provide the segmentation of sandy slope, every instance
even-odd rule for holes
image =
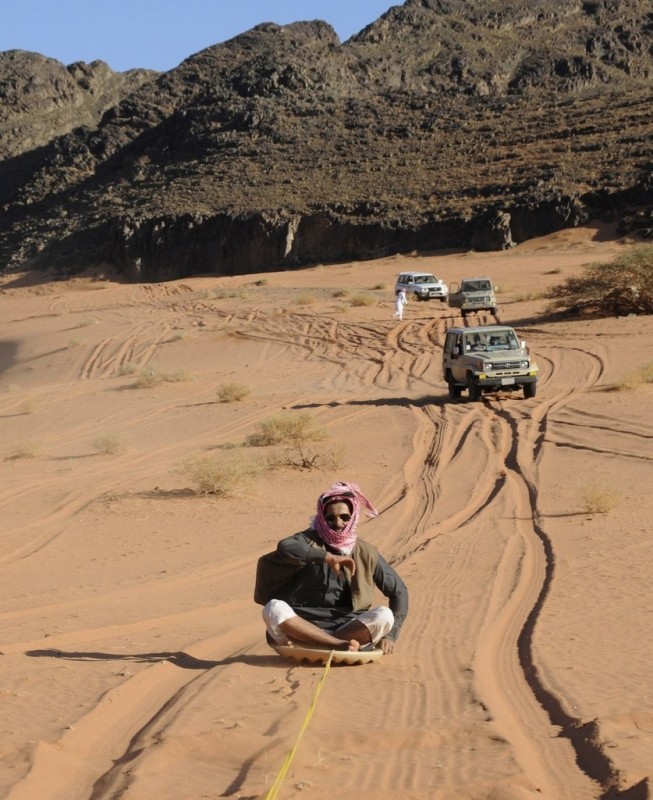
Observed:
[[[542,316],[542,292],[591,261],[609,259],[623,246],[589,230],[563,232],[501,254],[437,254],[234,278],[203,277],[159,285],[133,286],[87,277],[64,284],[5,280],[0,295],[0,626],[0,797],[17,800],[264,798],[300,730],[323,670],[280,660],[265,646],[259,608],[251,601],[254,561],[282,536],[304,528],[318,493],[339,477],[357,481],[383,513],[361,530],[395,565],[411,588],[411,611],[395,654],[369,666],[332,668],[278,797],[419,798],[442,800],[585,800],[610,797],[647,798],[653,773],[653,583],[650,578],[653,465],[652,386],[614,392],[615,385],[652,360],[653,322],[647,318],[557,322]],[[536,355],[543,375],[536,398],[506,397],[450,404],[439,370],[444,332],[461,321],[440,303],[409,303],[403,323],[391,320],[393,276],[405,268],[430,269],[449,282],[471,274],[490,274],[500,288],[500,320],[516,325]],[[190,455],[261,457],[260,449],[243,446],[256,424],[283,410],[310,414],[328,433],[327,448],[345,450],[339,469],[266,471],[241,497],[223,500],[194,496],[178,467]],[[132,368],[150,365],[188,379],[136,390]],[[589,485],[615,496],[616,507],[605,515],[584,512],[583,495]],[[218,403],[217,388],[228,381],[247,385],[251,395],[239,403]],[[93,443],[101,434],[119,437],[127,449],[115,455],[99,453]],[[375,297],[371,305],[351,306],[356,293]]]

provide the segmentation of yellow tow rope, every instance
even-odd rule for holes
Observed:
[[[328,659],[325,664],[322,676],[315,689],[311,703],[302,723],[300,730],[295,743],[287,755],[282,766],[266,796],[266,800],[276,800],[279,791],[285,777],[294,757],[301,738],[308,725],[317,704],[318,697],[325,682],[326,677],[329,672],[334,651],[331,651]]]

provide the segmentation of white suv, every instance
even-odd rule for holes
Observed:
[[[404,289],[407,294],[413,293],[418,300],[438,299],[445,303],[449,293],[448,286],[441,280],[431,273],[419,272],[403,272],[398,275],[395,287],[395,292]]]
[[[538,378],[538,367],[530,355],[525,342],[519,340],[513,328],[501,325],[450,328],[447,332],[443,349],[443,376],[448,386],[450,400],[458,399],[466,388],[471,401],[479,401],[483,392],[509,392],[521,390],[525,398],[535,398]]]

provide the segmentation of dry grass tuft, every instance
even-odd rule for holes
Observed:
[[[218,388],[217,395],[221,403],[227,403],[238,402],[246,398],[250,393],[249,387],[236,382],[224,383]]]
[[[327,437],[326,432],[317,426],[310,414],[288,412],[259,422],[254,433],[247,437],[246,444],[257,447],[284,444],[292,444],[321,441]]]
[[[622,381],[610,387],[610,391],[624,391],[633,390],[643,385],[653,383],[653,364],[648,364],[638,370],[630,375],[626,376]]]
[[[185,370],[178,370],[172,373],[168,373],[153,366],[148,366],[141,370],[137,380],[132,388],[151,388],[166,383],[180,382],[190,380],[191,376]]]
[[[116,434],[103,434],[94,439],[92,443],[93,448],[98,452],[102,454],[115,455],[125,452],[127,448],[126,444],[122,438]]]
[[[268,455],[267,464],[270,469],[288,467],[298,469],[340,469],[344,464],[344,447],[323,447],[317,448],[304,443],[300,443],[294,446],[285,446],[273,451]]]
[[[28,415],[36,413],[40,408],[39,404],[36,400],[32,398],[28,398],[23,402],[21,409],[22,413]]]
[[[261,472],[261,468],[257,463],[238,457],[226,457],[222,455],[211,455],[201,454],[189,458],[176,469],[176,473],[190,480],[194,492],[198,495],[209,495],[225,498],[244,494],[251,490],[254,480]]]
[[[118,372],[119,376],[132,375],[138,373],[140,369],[137,365],[132,362],[127,362],[120,365]]]
[[[607,513],[614,509],[618,502],[618,495],[611,487],[607,487],[595,484],[591,484],[583,488],[582,495],[583,509],[585,513],[592,514],[603,513]]]
[[[310,305],[315,303],[317,299],[313,293],[309,292],[302,292],[295,297],[293,301],[294,305]]]
[[[246,443],[251,446],[274,446],[278,448],[267,456],[267,464],[269,468],[290,467],[304,469],[324,469],[341,467],[343,462],[343,450],[336,448],[326,447],[320,444],[329,437],[325,430],[316,425],[310,414],[289,412],[260,422],[256,427],[256,431],[247,438]]]
[[[14,460],[36,458],[44,455],[44,447],[42,443],[34,440],[23,440],[12,446],[5,454],[5,460]]]
[[[377,299],[373,296],[366,294],[360,294],[360,293],[352,296],[350,300],[351,305],[355,307],[369,306],[375,304]]]

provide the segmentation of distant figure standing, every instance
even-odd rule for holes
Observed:
[[[401,289],[396,291],[395,304],[395,311],[392,318],[398,317],[399,321],[403,319],[403,315],[404,307],[407,302],[407,297],[405,289]]]

